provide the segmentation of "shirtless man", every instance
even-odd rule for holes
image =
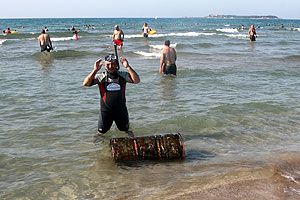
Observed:
[[[164,48],[161,53],[160,65],[159,72],[165,74],[171,74],[176,76],[177,68],[175,63],[177,58],[176,52],[174,48],[170,47],[170,41],[168,40],[167,39],[164,43]]]
[[[124,34],[122,30],[120,29],[119,29],[118,25],[115,25],[114,30],[114,32],[112,38],[112,42],[114,42],[114,44],[119,46],[120,50],[122,48],[124,39]]]
[[[38,40],[41,50],[41,52],[46,51],[50,52],[50,50],[53,50],[52,43],[50,39],[50,36],[47,34],[46,34],[44,29],[41,30],[41,34],[38,38]]]
[[[256,32],[254,26],[255,25],[251,25],[251,27],[248,32],[248,37],[249,37],[251,42],[256,40],[257,34],[256,36]]]

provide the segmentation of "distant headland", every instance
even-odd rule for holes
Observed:
[[[208,16],[204,18],[208,18],[225,19],[280,19],[276,16],[271,15],[261,16],[246,16],[230,15],[221,15],[215,14],[211,14]]]

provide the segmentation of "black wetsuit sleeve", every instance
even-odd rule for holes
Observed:
[[[99,83],[99,81],[96,77],[94,80],[93,78],[92,85],[100,84]]]

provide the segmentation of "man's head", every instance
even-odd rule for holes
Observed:
[[[164,45],[169,46],[170,46],[170,41],[168,40],[167,39],[164,43]]]
[[[45,34],[45,30],[43,28],[41,31],[41,34]]]
[[[119,30],[119,26],[117,25],[115,25],[114,28],[115,30]]]
[[[105,65],[107,72],[112,73],[118,70],[119,66],[118,68],[118,62],[115,55],[113,54],[109,54],[111,55],[105,56]]]

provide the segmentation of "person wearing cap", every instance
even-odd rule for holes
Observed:
[[[43,29],[41,30],[41,34],[38,38],[38,40],[41,50],[41,52],[46,51],[50,52],[50,50],[53,50],[52,43],[49,35],[45,33],[45,29]]]
[[[114,45],[118,45],[120,49],[121,47],[122,49],[124,38],[124,32],[120,29],[118,25],[115,25],[114,30],[114,32],[112,38],[112,42],[114,42]]]
[[[126,59],[122,57],[119,59],[128,72],[119,71],[119,65],[118,61],[113,54],[105,57],[105,64],[106,72],[98,73],[101,68],[103,63],[101,58],[97,60],[94,64],[94,68],[90,74],[84,79],[83,84],[85,86],[89,86],[98,85],[99,87],[101,98],[100,103],[101,107],[99,115],[98,126],[98,131],[96,136],[102,135],[108,131],[111,127],[113,122],[114,121],[120,131],[125,131],[129,136],[133,136],[132,132],[129,129],[129,122],[128,111],[126,106],[126,102],[125,93],[126,83],[131,83],[136,84],[140,82],[139,76],[131,67]]]
[[[164,43],[164,48],[161,52],[161,56],[160,63],[159,72],[164,74],[168,74],[175,75],[175,77],[177,72],[176,61],[177,57],[176,52],[174,48],[170,47],[170,41],[168,40],[167,39]]]

